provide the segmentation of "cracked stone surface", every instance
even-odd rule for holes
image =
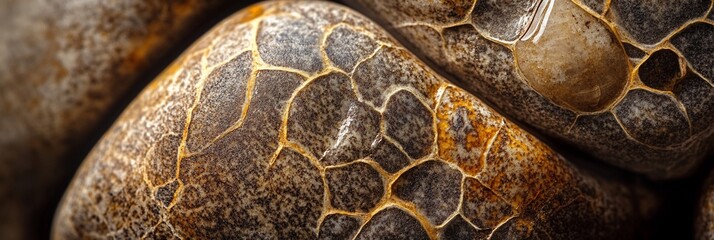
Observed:
[[[0,4],[0,112],[0,161],[5,169],[0,171],[0,229],[5,239],[29,239],[42,238],[44,220],[57,204],[53,200],[59,197],[65,182],[70,179],[74,170],[66,166],[77,166],[77,159],[68,157],[88,143],[101,123],[111,116],[115,106],[135,83],[174,48],[181,44],[180,39],[188,37],[195,28],[190,26],[204,22],[207,15],[228,2],[220,0],[202,1],[146,1],[124,0],[111,2],[75,0],[70,1],[2,0]]]
[[[255,239],[316,238],[395,239],[522,238],[556,236],[597,236],[605,238],[625,238],[636,233],[641,212],[636,203],[633,186],[576,167],[540,141],[494,111],[477,98],[440,77],[370,20],[344,7],[324,2],[272,2],[256,4],[233,15],[201,38],[157,78],[128,107],[85,160],[59,206],[53,228],[54,239],[101,238]],[[435,8],[434,12],[459,18],[466,10],[456,7],[454,13]],[[679,93],[695,103],[700,95],[686,90]],[[401,16],[416,21],[433,15],[427,13]],[[610,118],[591,120],[608,123]]]
[[[471,4],[467,11],[454,14],[442,11],[430,0],[412,0],[402,4],[392,4],[379,0],[358,0],[352,3],[371,17],[383,20],[384,27],[402,38],[418,56],[423,56],[437,68],[443,70],[468,91],[490,102],[507,115],[535,127],[541,132],[567,141],[598,158],[611,164],[655,178],[671,178],[684,176],[692,172],[714,145],[714,115],[711,92],[714,88],[714,39],[713,2],[708,0],[669,1],[665,0],[598,0],[458,1]],[[665,105],[653,107],[655,100]],[[695,101],[694,92],[700,93]],[[631,104],[640,101],[646,104]]]

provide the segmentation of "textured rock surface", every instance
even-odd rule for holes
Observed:
[[[487,100],[516,119],[532,125],[549,134],[573,143],[596,157],[615,165],[658,178],[682,176],[691,171],[714,144],[714,94],[714,23],[710,17],[713,3],[709,0],[665,1],[614,0],[514,1],[470,1],[470,9],[455,14],[443,11],[433,1],[419,0],[404,1],[411,8],[403,8],[378,0],[357,0],[358,5],[370,16],[382,19],[387,29],[391,29],[422,55],[453,76],[457,82],[471,92]],[[461,10],[466,1],[457,1]],[[444,4],[458,4],[451,1],[439,1]],[[418,14],[419,18],[407,17]]]
[[[188,35],[187,29],[220,1],[143,1],[132,0],[110,1],[73,1],[2,0],[0,4],[0,99],[0,181],[0,231],[5,239],[32,239],[45,228],[47,218],[54,209],[56,199],[78,163],[65,158],[69,152],[84,148],[83,143],[117,100],[136,80],[139,73],[144,72],[151,63],[158,59],[181,38]]]
[[[477,237],[516,238],[630,237],[636,230],[639,212],[629,185],[610,179],[600,178],[569,163],[544,144],[499,115],[476,98],[438,76],[369,20],[347,9],[325,2],[277,2],[254,5],[227,19],[197,42],[164,72],[131,104],[85,160],[59,207],[53,228],[54,239],[95,238],[188,238],[205,239],[238,238],[257,239],[296,238],[419,239]]]

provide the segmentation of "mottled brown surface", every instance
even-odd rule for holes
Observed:
[[[454,80],[471,92],[487,100],[511,117],[537,128],[543,132],[574,144],[594,156],[611,164],[656,178],[682,177],[691,172],[714,145],[714,94],[714,23],[711,19],[713,2],[708,0],[671,1],[667,0],[586,0],[556,1],[549,15],[547,8],[539,15],[537,6],[548,6],[546,1],[477,1],[457,20],[426,3],[433,1],[419,0],[406,1],[412,8],[399,8],[378,0],[357,0],[354,4],[365,10],[368,16],[382,20],[386,29],[392,29],[420,54],[451,75]],[[422,15],[417,19],[404,18],[418,13]],[[548,22],[535,16],[547,16]]]
[[[4,170],[0,170],[0,231],[5,239],[28,239],[44,237],[37,234],[47,234],[47,217],[53,211],[56,199],[78,163],[66,156],[83,148],[88,138],[122,95],[137,81],[137,77],[189,33],[187,27],[194,25],[220,1],[140,1],[132,0],[110,1],[68,1],[2,0],[0,5],[0,97],[0,164]]]
[[[295,238],[420,239],[476,237],[551,238],[616,238],[632,236],[637,230],[640,212],[629,184],[599,177],[573,165],[538,140],[498,114],[469,93],[445,81],[388,36],[381,28],[350,10],[325,2],[274,2],[255,5],[228,18],[197,42],[141,93],[88,156],[65,195],[54,221],[53,239],[96,238],[158,238],[205,239],[238,238],[258,239]]]

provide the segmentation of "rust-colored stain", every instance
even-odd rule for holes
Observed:
[[[258,5],[251,5],[239,13],[237,17],[238,21],[236,22],[241,23],[243,23],[248,22],[259,17],[264,14],[264,9],[262,6]]]
[[[54,238],[78,238],[118,234],[127,238],[178,236],[182,238],[288,238],[311,239],[325,237],[368,239],[392,238],[435,239],[458,234],[470,239],[491,236],[518,238],[568,237],[596,234],[613,237],[630,236],[638,226],[629,222],[640,215],[631,198],[632,186],[599,184],[602,179],[585,174],[544,144],[484,104],[468,92],[449,83],[389,37],[388,33],[354,11],[327,2],[271,2],[254,5],[233,16],[204,36],[150,84],[116,122],[84,162],[59,207],[54,226]],[[99,219],[114,229],[93,223]]]

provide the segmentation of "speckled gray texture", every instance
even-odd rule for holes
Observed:
[[[346,8],[323,2],[270,2],[255,5],[225,20],[191,47],[131,104],[85,160],[60,205],[54,223],[54,239],[170,237],[198,239],[248,238],[253,239],[373,238],[426,239],[504,234],[524,238],[553,233],[551,228],[569,234],[596,232],[606,237],[626,237],[637,232],[641,212],[636,206],[632,185],[605,178],[571,164],[550,148],[491,109],[474,96],[446,81],[398,44],[374,23]],[[577,216],[585,226],[556,221],[555,215]],[[281,38],[260,29],[284,33],[307,33],[297,38]],[[361,48],[348,45],[357,35],[360,41]],[[311,46],[313,36],[327,41]],[[211,118],[200,116],[210,112]]]
[[[402,37],[415,52],[422,55],[470,92],[488,101],[506,114],[547,134],[572,143],[599,159],[620,167],[656,178],[669,178],[688,175],[714,145],[714,125],[710,120],[714,113],[702,111],[712,99],[706,93],[694,100],[689,94],[688,102],[674,95],[686,92],[709,92],[714,77],[712,60],[714,28],[707,14],[713,3],[705,0],[669,1],[642,1],[628,0],[594,1],[587,0],[555,1],[548,17],[541,33],[538,27],[530,38],[526,38],[524,25],[502,23],[508,19],[524,18],[528,22],[536,8],[520,11],[511,7],[512,1],[478,1],[460,21],[440,22],[446,15],[437,11],[429,11],[423,0],[406,1],[416,9],[390,8],[376,0],[358,0],[354,4],[364,9],[367,15],[384,20],[385,28]],[[630,102],[647,94],[659,98],[659,110]],[[684,76],[700,76],[706,84],[683,84]],[[399,16],[417,13],[430,13],[419,20],[405,20]],[[484,9],[506,9],[510,12],[494,17]],[[630,121],[649,114],[649,120]],[[568,78],[552,78],[560,73],[567,74]],[[511,31],[511,37],[503,37],[503,31]],[[682,58],[681,65],[668,60]],[[614,114],[618,117],[599,125]],[[669,54],[665,60],[658,60],[665,52]],[[521,46],[528,46],[529,51],[520,51]],[[488,29],[490,25],[508,27]],[[537,27],[539,22],[534,21],[531,25]]]

